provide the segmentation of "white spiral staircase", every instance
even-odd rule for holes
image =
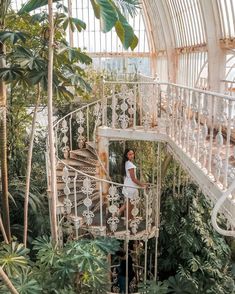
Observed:
[[[104,91],[112,94],[108,97],[104,96],[102,101],[96,101],[86,105],[68,114],[57,122],[54,127],[56,138],[58,206],[58,220],[63,216],[68,226],[70,221],[76,229],[78,235],[81,228],[96,227],[97,232],[102,235],[113,233],[117,235],[118,227],[121,222],[117,217],[117,213],[122,185],[107,180],[102,161],[99,157],[96,143],[105,139],[126,139],[156,141],[163,141],[167,143],[168,150],[190,175],[204,193],[216,205],[213,214],[213,224],[220,233],[228,235],[235,235],[233,230],[224,231],[217,227],[216,220],[217,212],[223,213],[232,229],[235,225],[235,207],[234,203],[235,173],[235,166],[233,130],[235,126],[235,99],[229,96],[199,90],[171,84],[159,83],[149,78],[142,77],[140,81],[132,82],[104,82]],[[156,231],[158,226],[158,216],[153,220],[152,214],[160,209],[152,205],[157,203],[159,188],[153,186],[147,191],[141,191],[151,204],[146,203],[145,207],[141,204],[142,212],[138,207],[140,202],[134,203],[137,213],[134,217],[136,221],[132,225],[133,236],[137,234],[140,219],[145,218],[145,229],[152,234],[150,227]],[[146,205],[150,208],[151,214],[146,218]]]
[[[158,238],[158,232],[160,220],[160,200],[161,180],[155,185],[149,185],[148,189],[139,188],[139,197],[133,201],[132,220],[128,222],[119,217],[117,212],[120,205],[123,185],[109,180],[106,170],[108,158],[108,150],[103,150],[102,141],[121,140],[144,140],[158,142],[165,142],[168,150],[190,176],[209,199],[214,207],[212,214],[212,224],[219,233],[235,237],[235,178],[235,138],[233,132],[235,128],[235,98],[219,94],[167,83],[160,83],[148,77],[142,77],[137,81],[122,82],[104,81],[104,93],[110,93],[109,97],[105,95],[102,99],[86,105],[68,114],[54,124],[56,140],[58,201],[57,203],[58,229],[61,242],[66,238],[76,238],[85,233],[101,236],[109,236],[125,240],[143,240],[145,244],[145,258],[143,268],[144,280],[147,276],[147,241],[153,237]],[[216,222],[218,213],[222,213],[227,220],[228,230],[220,229]],[[157,273],[157,265],[155,265],[155,278]],[[102,156],[106,153],[106,159]]]

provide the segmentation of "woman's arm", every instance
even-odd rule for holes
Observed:
[[[133,182],[141,187],[145,187],[146,185],[140,182],[135,176],[134,168],[132,168],[128,170],[130,174],[131,179]]]

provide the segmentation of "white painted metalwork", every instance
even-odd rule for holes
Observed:
[[[117,99],[121,99],[121,114],[116,108],[111,110],[116,113],[110,119],[116,116],[123,122],[119,125],[115,124],[115,128],[134,130],[130,112],[133,116],[133,109],[137,109],[135,117],[143,117],[143,119],[136,121],[134,125],[137,129],[141,127],[146,131],[160,132],[156,124],[149,125],[145,118],[152,118],[152,114],[148,112],[154,109],[152,101],[159,105],[158,99],[155,95],[152,99],[142,99],[144,95],[148,98],[148,93],[154,93],[153,86],[156,83],[160,87],[161,97],[161,103],[157,110],[153,111],[158,114],[160,108],[162,113],[161,120],[165,120],[165,128],[160,131],[168,135],[169,138],[191,158],[216,185],[222,190],[226,190],[231,183],[229,173],[233,167],[233,159],[230,155],[234,144],[230,141],[231,133],[231,122],[234,118],[234,114],[231,109],[234,109],[235,99],[225,95],[177,85],[175,84],[150,82],[132,82],[126,83],[105,81],[105,84],[111,84],[117,94],[112,96],[112,100]],[[132,99],[135,87],[138,91],[135,95],[139,98]],[[113,105],[107,99],[107,109]],[[222,129],[226,134],[226,142],[223,138]],[[117,93],[117,88],[122,89],[122,94]],[[111,121],[107,126],[114,126]],[[135,108],[130,100],[136,103]],[[142,104],[144,100],[146,105]],[[210,131],[208,138],[208,129]]]

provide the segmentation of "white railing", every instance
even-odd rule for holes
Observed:
[[[164,120],[167,135],[191,157],[203,169],[207,170],[221,188],[226,189],[235,176],[231,171],[232,167],[231,163],[234,157],[233,150],[233,144],[231,139],[232,133],[235,128],[235,98],[228,96],[172,84],[151,82],[110,82],[106,82],[112,89],[112,99],[107,99],[104,109],[106,109],[105,120],[103,120],[103,125],[113,128],[128,129],[128,128],[135,129],[142,126],[145,130],[156,128],[158,124],[158,120],[161,115]]]
[[[84,147],[86,142],[93,141],[94,139],[96,129],[101,123],[101,101],[97,100],[71,112],[60,119],[56,122],[54,126],[54,130],[56,146],[56,153],[61,159],[62,152],[64,158],[68,158],[70,150],[75,150],[80,149]]]
[[[64,161],[57,158],[58,162],[63,165],[63,173],[61,177],[64,183],[63,196],[58,197],[59,202],[58,209],[58,215],[66,217],[67,220],[74,225],[76,237],[78,237],[78,230],[83,224],[89,231],[89,226],[97,226],[97,229],[100,230],[100,234],[115,236],[120,239],[125,239],[127,234],[131,239],[140,238],[141,234],[146,237],[150,236],[153,237],[156,231],[154,214],[157,200],[156,193],[156,187],[151,185],[146,189],[142,188],[138,188],[139,192],[135,199],[131,200],[132,210],[129,212],[128,201],[125,210],[126,221],[122,219],[118,214],[120,204],[121,205],[120,201],[122,197],[122,189],[125,185],[91,176],[68,165]],[[82,183],[78,184],[79,179]],[[108,212],[106,215],[106,208]]]
[[[230,96],[188,87],[167,83],[160,83],[152,80],[148,81],[142,82],[121,82],[105,81],[104,83],[110,87],[112,94],[112,99],[104,99],[103,114],[103,125],[111,128],[130,129],[134,130],[141,127],[145,130],[155,129],[156,132],[162,132],[166,134],[166,140],[171,140],[183,151],[218,187],[222,193],[227,190],[229,186],[235,178],[235,167],[234,163],[235,151],[234,147],[235,111],[235,98]],[[230,193],[231,206],[235,201],[234,195]]]
[[[143,125],[146,130],[151,127],[155,127],[157,124],[157,118],[160,112],[160,100],[159,85],[153,81],[147,82],[124,82],[104,81],[104,85],[109,89],[112,94],[110,98],[104,97],[103,102],[103,125],[108,126],[114,128],[119,128],[123,129],[130,128],[135,129]]]
[[[86,141],[94,141],[96,128],[101,124],[112,128],[129,129],[134,130],[140,128],[164,133],[168,141],[174,142],[190,158],[194,161],[221,190],[221,194],[225,192],[235,178],[235,168],[233,164],[234,156],[233,129],[235,129],[235,98],[220,94],[168,83],[160,83],[142,76],[141,81],[133,82],[124,82],[104,81],[104,87],[111,96],[104,95],[101,107],[101,101],[96,101],[82,107],[70,113],[58,121],[54,127],[56,138],[56,152],[59,163],[63,157],[68,160],[70,150],[83,148]],[[94,180],[98,183],[98,188],[104,195],[107,191],[107,185],[109,185],[109,208],[113,209],[113,214],[109,219],[110,230],[115,227],[121,221],[116,216],[116,195],[120,193],[122,185],[109,181],[105,182],[97,178],[93,178],[85,171],[81,172],[67,165],[69,171],[73,170],[79,176],[87,177],[87,182]],[[216,215],[225,201],[219,201],[216,206]],[[89,208],[84,214],[89,224],[90,212]],[[234,203],[233,193],[229,192],[229,199]],[[74,211],[77,206],[76,199],[74,199]],[[71,180],[68,175],[66,182]],[[66,201],[70,198],[66,196],[65,207]],[[217,228],[213,219],[213,225]],[[106,188],[101,188],[106,184]],[[142,192],[143,196],[147,194]],[[137,225],[133,223],[133,227]]]

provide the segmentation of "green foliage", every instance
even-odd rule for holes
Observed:
[[[48,1],[46,0],[29,0],[29,1],[25,3],[19,11],[18,13],[21,15],[21,14],[30,12],[36,9],[46,5],[48,4]],[[53,2],[58,2],[61,0],[53,0]]]
[[[28,257],[29,250],[24,248],[22,244],[14,242],[8,245],[4,244],[0,247],[0,264],[6,272],[20,294],[33,293],[56,293],[61,294],[84,293],[105,293],[109,286],[109,268],[107,255],[115,252],[119,248],[119,244],[116,240],[107,238],[99,238],[94,240],[85,239],[68,242],[62,249],[51,242],[50,238],[44,236],[38,238],[33,242],[36,255],[36,262],[32,263]],[[0,293],[9,293],[5,285],[0,285]]]
[[[42,287],[39,286],[38,282],[34,279],[32,277],[32,273],[29,268],[28,270],[23,270],[21,274],[16,278],[13,277],[11,280],[17,291],[21,294],[30,294],[35,293],[33,294],[38,294],[42,293]],[[1,288],[0,286],[0,293],[5,294],[11,293],[5,285],[4,284]]]
[[[3,43],[9,40],[12,45],[13,43],[13,45],[19,41],[25,42],[26,41],[26,37],[27,37],[24,33],[20,32],[7,31],[4,31],[0,32],[0,41]]]
[[[144,283],[139,285],[139,292],[143,294],[147,293],[154,294],[167,294],[168,292],[168,282],[166,281],[163,282],[159,281],[158,282],[152,281],[147,281],[144,285]]]
[[[125,49],[131,48],[132,50],[136,47],[138,43],[138,39],[133,30],[122,13],[126,14],[128,13],[133,16],[136,12],[139,7],[139,2],[135,0],[96,0],[98,1],[90,0],[93,7],[96,18],[100,19],[101,23],[101,28],[103,32],[108,32],[114,27],[116,28],[116,32],[122,43]],[[80,20],[76,18],[68,17],[64,14],[60,14],[59,22],[58,23],[62,24],[63,29],[66,30],[68,26],[69,26],[73,32],[75,28],[79,31],[86,28],[85,23]],[[24,4],[19,13],[21,15],[32,11],[47,4],[47,1],[42,0],[40,1],[30,0]],[[55,2],[60,2],[58,1],[52,1]]]
[[[2,243],[0,247],[0,265],[3,269],[10,277],[14,277],[20,275],[22,271],[28,267],[28,256],[29,250],[24,247],[23,244],[18,244],[17,242],[13,241],[10,245]]]
[[[172,186],[174,176],[171,169],[164,186],[162,198],[162,213],[161,228],[159,242],[160,253],[159,260],[159,272],[161,280],[168,278],[170,293],[190,293],[194,294],[207,293],[233,293],[234,285],[231,274],[230,251],[229,247],[223,237],[214,231],[210,220],[211,218],[210,213],[211,209],[205,197],[197,188],[194,184],[190,183],[184,182],[184,175],[182,175],[181,186],[177,186],[177,182],[175,178],[175,189]],[[179,173],[177,168],[176,174]]]
[[[38,277],[44,284],[46,289],[52,291],[54,286],[56,291],[58,286],[62,288],[70,285],[72,289],[76,288],[83,292],[94,289],[100,289],[101,294],[108,286],[108,271],[107,254],[115,252],[118,248],[119,245],[116,240],[104,238],[93,240],[89,240],[85,239],[77,241],[72,241],[66,244],[63,249],[59,249],[50,242],[48,238],[42,237],[35,240],[34,245],[35,245],[34,249],[38,251],[37,256],[37,261],[36,265],[40,268],[47,268],[47,274],[38,275]]]
[[[138,39],[134,33],[133,28],[129,24],[126,19],[120,11],[119,7],[127,9],[128,6],[129,11],[133,12],[137,5],[137,1],[115,1],[121,5],[116,6],[114,1],[108,0],[96,0],[96,4],[92,1],[93,6],[95,10],[96,17],[101,19],[101,28],[103,32],[109,32],[114,26],[118,36],[122,43],[125,49],[131,48],[132,50],[136,47],[138,43]]]
[[[190,283],[181,279],[180,278],[177,274],[175,277],[170,277],[168,280],[168,292],[166,293],[183,294],[191,294],[196,293],[194,288],[191,287]]]

